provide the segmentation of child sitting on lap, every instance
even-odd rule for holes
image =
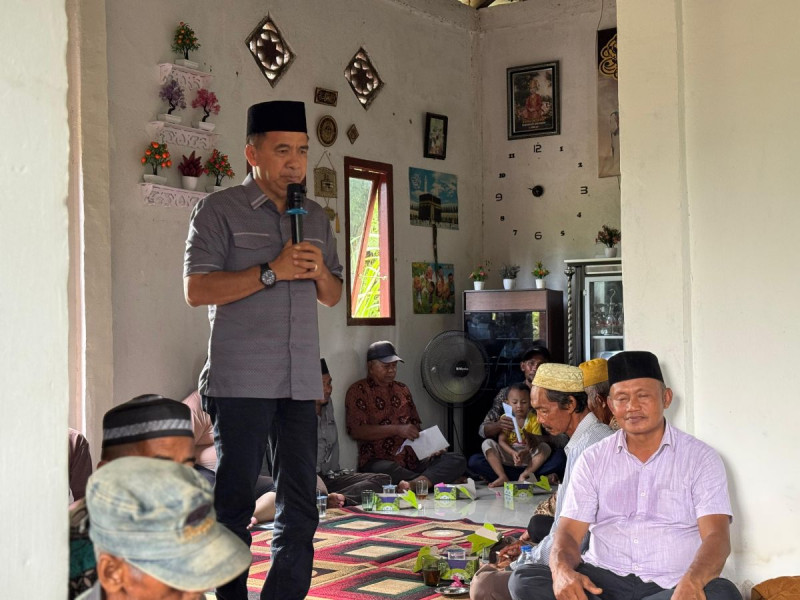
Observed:
[[[503,466],[525,467],[518,480],[525,481],[541,467],[551,454],[551,447],[541,439],[542,430],[535,413],[530,406],[530,391],[525,382],[511,385],[506,402],[513,408],[513,416],[524,439],[518,440],[515,431],[499,433],[498,440],[488,439],[483,442],[482,451],[497,477],[488,487],[501,487],[509,480]]]

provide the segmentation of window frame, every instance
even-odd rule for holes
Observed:
[[[347,326],[394,326],[396,321],[395,296],[393,203],[393,168],[391,164],[344,156],[344,164],[346,260],[345,269],[346,274]],[[381,274],[388,277],[388,292],[381,292],[381,310],[388,308],[389,316],[379,317],[352,317],[354,284],[360,281],[360,273],[351,273],[351,260],[350,176],[373,181],[368,208],[368,214],[364,222],[365,230],[370,225],[373,212],[376,207],[385,214],[385,219],[379,219],[380,250],[381,258]],[[359,259],[359,265],[363,263],[364,247],[362,243],[362,255]],[[388,256],[388,260],[383,260],[384,256]]]

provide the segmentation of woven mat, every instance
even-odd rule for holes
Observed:
[[[428,545],[442,548],[454,544],[469,547],[465,538],[482,526],[466,520],[454,521],[442,521],[418,517],[405,517],[402,512],[391,515],[379,513],[365,513],[355,509],[328,509],[328,517],[321,521],[314,538],[315,554],[311,585],[307,600],[365,600],[392,596],[408,600],[417,600],[443,598],[432,589],[424,585],[421,575],[411,572],[419,548]],[[248,589],[252,592],[260,590],[269,570],[271,530],[254,532],[251,549],[254,557],[248,580]],[[519,533],[523,529],[497,526],[504,534]]]

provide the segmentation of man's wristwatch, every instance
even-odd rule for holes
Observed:
[[[277,280],[275,272],[271,269],[268,263],[263,263],[260,268],[260,280],[265,287],[268,288],[274,286]]]

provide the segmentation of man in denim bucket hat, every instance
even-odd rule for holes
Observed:
[[[126,457],[110,462],[89,479],[86,499],[91,523],[90,534],[97,557],[98,582],[78,598],[88,600],[134,598],[145,600],[173,597],[188,600],[202,600],[205,591],[228,582],[250,567],[251,555],[246,545],[233,534],[217,522],[210,486],[201,475],[189,467],[169,461],[138,457]]]

